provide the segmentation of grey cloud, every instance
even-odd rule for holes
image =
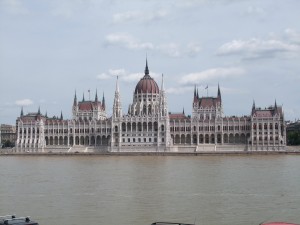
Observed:
[[[113,34],[108,34],[105,38],[105,45],[110,46],[117,46],[125,48],[131,50],[152,50],[167,56],[174,57],[190,56],[193,57],[197,55],[201,50],[200,44],[195,42],[191,42],[186,45],[188,46],[183,47],[182,48],[180,44],[172,42],[168,43],[159,44],[155,44],[150,42],[145,42],[141,41],[126,33],[111,33]]]
[[[230,42],[224,44],[218,49],[217,54],[220,55],[240,55],[243,59],[251,58],[249,59],[262,58],[269,58],[276,57],[278,53],[300,53],[300,46],[292,43],[290,43],[274,39],[264,40],[253,38],[249,40],[234,40]]]
[[[161,19],[167,16],[168,14],[168,12],[164,10],[153,11],[151,12],[146,12],[143,10],[139,11],[129,11],[121,13],[117,13],[113,15],[113,22],[116,23],[122,23],[132,21],[144,22],[148,22]]]

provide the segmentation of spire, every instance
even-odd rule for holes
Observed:
[[[274,108],[276,114],[277,111],[277,103],[275,98],[275,103]]]
[[[113,111],[113,117],[116,118],[121,117],[122,115],[122,110],[120,96],[118,81],[118,77],[117,75],[116,87],[114,100]]]
[[[183,113],[182,111],[183,115],[185,115],[184,106],[183,109]]]
[[[105,104],[105,101],[104,92],[103,92],[102,105],[102,106],[105,111],[105,106],[106,108]]]
[[[23,107],[22,105],[20,116],[21,118],[24,114],[23,111]]]
[[[115,92],[119,92],[119,86],[118,77],[117,75],[116,88]]]
[[[255,111],[255,101],[253,99],[252,111],[252,115]]]
[[[98,102],[97,90],[96,88],[95,101],[96,102]]]
[[[61,110],[60,120],[63,120],[63,115]]]
[[[38,115],[42,114],[40,112],[40,107],[39,105],[38,111]]]
[[[77,100],[76,89],[75,91],[74,100],[73,104],[74,106],[77,105]]]
[[[46,119],[48,116],[47,115],[47,111],[46,111],[45,115]]]
[[[196,84],[195,83],[194,94],[194,102],[197,102],[198,101],[197,96],[196,88]]]
[[[82,102],[84,102],[85,101],[84,94],[83,92],[83,97]]]
[[[199,99],[198,86],[197,88],[197,99]]]
[[[149,75],[149,72],[147,60],[147,55],[146,57],[146,62],[145,71],[145,75]]]
[[[218,97],[221,98],[221,95],[219,83],[218,84]]]

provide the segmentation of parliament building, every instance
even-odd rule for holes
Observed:
[[[192,116],[187,115],[183,112],[174,114],[169,112],[163,76],[161,80],[160,89],[156,82],[150,75],[147,60],[145,70],[134,90],[132,102],[125,114],[123,110],[118,80],[116,82],[112,115],[107,115],[104,95],[100,101],[96,92],[94,101],[86,100],[83,95],[82,101],[78,101],[76,93],[73,102],[71,119],[64,119],[62,114],[58,117],[50,117],[39,112],[24,114],[22,108],[20,116],[16,121],[17,138],[15,152],[50,152],[54,151],[63,152],[187,152],[210,151],[269,151],[284,150],[286,143],[286,126],[282,107],[277,105],[276,100],[274,105],[263,109],[256,107],[254,101],[249,116],[238,117],[234,116],[228,117],[223,116],[223,109],[221,91],[219,85],[216,97],[199,97],[196,87],[191,99],[192,107]]]

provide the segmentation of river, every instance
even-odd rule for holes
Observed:
[[[42,225],[149,225],[155,221],[174,221],[192,223],[199,225],[257,225],[264,221],[287,221],[300,223],[300,156],[294,155],[256,155],[234,156],[229,156],[69,156],[0,156],[0,214],[4,215],[13,213],[20,216],[30,216]]]

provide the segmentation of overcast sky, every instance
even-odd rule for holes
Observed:
[[[80,101],[84,92],[86,99],[94,97],[97,88],[99,98],[105,93],[107,112],[111,116],[116,77],[120,76],[120,89],[123,112],[127,112],[137,82],[143,75],[147,53],[150,74],[160,86],[162,72],[164,75],[170,112],[181,112],[184,107],[186,113],[191,115],[194,85],[198,86],[200,96],[207,96],[205,88],[208,84],[208,95],[216,96],[218,83],[220,84],[225,115],[250,115],[253,99],[258,107],[267,107],[274,104],[276,98],[278,105],[283,105],[286,119],[293,120],[300,117],[300,0],[146,0],[114,0],[108,1],[91,0],[0,0],[0,123],[14,124],[23,105],[25,113],[37,111],[40,105],[42,114],[47,111],[48,116],[60,115],[61,109],[65,119],[70,118],[75,89]]]

